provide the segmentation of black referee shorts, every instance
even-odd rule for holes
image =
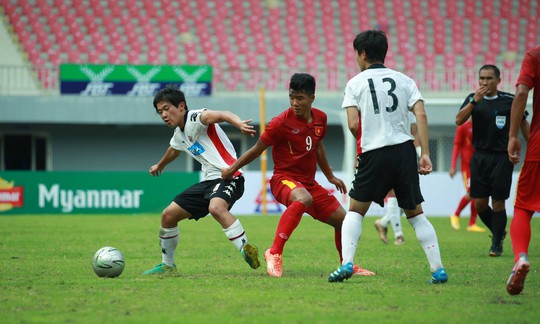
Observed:
[[[241,198],[244,192],[244,184],[245,180],[243,176],[239,176],[230,180],[217,179],[204,181],[196,184],[190,187],[175,197],[173,201],[192,215],[189,219],[193,219],[197,220],[206,216],[209,212],[209,203],[212,198],[218,197],[223,199],[229,203],[229,211],[236,201]]]
[[[414,210],[416,206],[424,201],[420,191],[417,158],[416,152],[412,141],[408,141],[404,143],[385,147],[363,153],[358,156],[358,162],[352,187],[350,191],[349,196],[358,201],[365,202],[374,201],[382,207],[384,206],[384,199],[390,190],[394,188],[399,207],[409,210]]]
[[[472,198],[486,198],[491,197],[496,200],[505,200],[509,198],[512,183],[513,165],[509,160],[506,152],[489,152],[476,150],[471,160],[471,187],[470,194]]]

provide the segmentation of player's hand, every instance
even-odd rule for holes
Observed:
[[[222,179],[227,180],[229,180],[233,178],[234,171],[229,167],[225,168],[222,168],[221,171],[221,175]]]
[[[519,163],[520,159],[520,155],[521,145],[519,138],[515,137],[510,137],[509,140],[508,144],[507,149],[508,156],[511,163],[515,164]]]
[[[454,177],[456,173],[456,169],[454,168],[450,168],[449,170],[449,174],[452,179]]]
[[[345,194],[347,193],[347,189],[344,183],[341,179],[334,177],[330,179],[328,179],[330,183],[334,184],[339,192],[343,194]]]
[[[162,170],[157,164],[150,167],[149,172],[152,176],[157,176],[161,175],[161,174],[163,170]]]
[[[256,133],[256,129],[255,131],[254,126],[248,124],[253,120],[251,119],[247,119],[249,120],[242,120],[239,128],[243,134],[246,134],[252,137],[254,137],[254,134]]]
[[[419,168],[418,173],[422,175],[426,175],[431,173],[432,171],[432,163],[430,159],[429,155],[425,154],[426,155],[423,154],[420,159],[419,162]]]

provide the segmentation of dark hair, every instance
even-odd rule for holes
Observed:
[[[492,69],[494,71],[496,78],[500,78],[500,70],[497,66],[490,64],[485,64],[487,65],[483,65],[479,70],[479,74],[481,70]]]
[[[305,73],[296,73],[291,76],[289,87],[289,90],[300,91],[310,95],[315,94],[316,83],[315,79],[312,75]]]
[[[184,93],[180,90],[174,85],[169,85],[160,90],[155,96],[153,102],[154,107],[157,111],[157,104],[162,101],[169,102],[177,108],[181,102],[184,102],[187,110],[187,104]]]
[[[355,38],[353,42],[353,47],[359,54],[365,51],[367,57],[367,61],[371,63],[380,62],[384,63],[385,59],[388,49],[388,41],[385,32],[378,30],[366,30],[366,31],[359,33]]]

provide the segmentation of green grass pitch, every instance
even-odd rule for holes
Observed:
[[[505,241],[503,257],[489,258],[490,239],[487,233],[470,233],[463,229],[469,219],[462,219],[462,231],[452,230],[448,218],[429,218],[437,231],[443,262],[449,274],[448,285],[427,285],[430,275],[427,261],[410,225],[402,217],[406,243],[402,246],[384,245],[378,238],[373,225],[375,216],[364,219],[363,234],[356,256],[356,263],[377,273],[375,277],[355,277],[342,283],[327,283],[327,276],[339,265],[331,228],[306,216],[288,242],[284,254],[284,273],[282,279],[267,276],[262,255],[272,242],[278,220],[277,216],[239,217],[251,242],[258,246],[262,266],[254,271],[243,261],[240,254],[225,237],[219,225],[209,216],[199,221],[184,221],[180,223],[180,243],[176,253],[178,275],[173,277],[142,276],[141,272],[162,261],[158,241],[159,215],[112,215],[86,216],[41,215],[37,216],[0,216],[0,323],[79,323],[102,322],[131,323],[159,323],[171,321],[181,323],[317,323],[350,321],[371,323],[537,323],[540,316],[540,277],[538,272],[540,261],[540,224],[536,218],[532,220],[533,234],[530,249],[531,268],[522,295],[510,296],[506,293],[505,284],[513,263],[510,238]],[[95,250],[108,245],[120,249],[125,256],[126,268],[120,277],[112,279],[98,278],[93,272],[91,264]]]

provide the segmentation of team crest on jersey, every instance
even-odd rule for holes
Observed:
[[[501,129],[505,126],[506,122],[506,116],[496,116],[496,120],[495,120],[497,128]]]
[[[323,131],[323,127],[321,126],[316,126],[314,127],[315,135],[317,136],[321,136]]]
[[[196,142],[190,147],[188,147],[188,150],[195,156],[201,155],[201,154],[205,152],[205,150],[202,146],[202,145],[197,142]]]

